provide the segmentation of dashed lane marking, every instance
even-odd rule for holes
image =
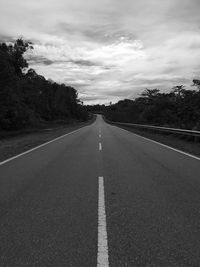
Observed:
[[[102,151],[102,145],[103,144],[99,143],[99,151]]]
[[[99,177],[99,181],[98,200],[98,246],[97,263],[97,267],[109,267],[108,247],[107,234],[106,219],[105,204],[104,185],[104,179],[103,177]]]

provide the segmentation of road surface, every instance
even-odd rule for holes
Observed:
[[[145,266],[187,266],[200,266],[200,160],[155,143],[112,125],[105,123],[100,115],[96,121],[92,124],[0,165],[0,266],[93,266]]]

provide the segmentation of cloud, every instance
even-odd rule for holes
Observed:
[[[77,65],[85,66],[89,67],[90,66],[97,66],[100,64],[98,62],[94,62],[89,60],[79,59],[75,60],[71,60],[71,62]]]
[[[54,64],[54,61],[50,60],[47,58],[46,58],[43,56],[38,55],[37,57],[37,55],[33,56],[34,55],[30,56],[31,55],[27,56],[26,57],[27,61],[28,59],[29,65],[36,65],[34,64],[39,65],[37,64],[41,65],[39,64],[49,65]]]
[[[46,77],[60,82],[64,82],[77,88],[83,100],[91,103],[116,101],[122,98],[133,97],[146,87],[158,87],[168,90],[177,83],[184,83],[189,86],[193,77],[199,78],[200,74],[200,18],[199,14],[200,0],[170,0],[166,1],[154,0],[142,0],[138,1],[128,0],[124,1],[118,0],[89,0],[85,1],[79,0],[37,0],[33,1],[15,0],[0,0],[0,41],[10,41],[22,35],[26,39],[33,41],[35,49],[27,54],[31,67]]]

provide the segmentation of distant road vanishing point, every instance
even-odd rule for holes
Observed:
[[[117,127],[107,124],[99,114],[96,121],[91,124],[10,160],[0,163],[0,266],[99,266],[139,266],[143,267],[148,266],[200,266],[200,159],[190,156]]]

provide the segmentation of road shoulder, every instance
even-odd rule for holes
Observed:
[[[93,119],[87,122],[82,122],[71,125],[68,125],[63,127],[51,129],[46,129],[42,131],[36,132],[25,133],[20,135],[10,137],[1,139],[0,142],[0,162],[1,162],[24,152],[38,146],[50,141],[58,137],[79,129],[85,126],[92,124],[95,120]]]
[[[156,133],[153,133],[145,131],[133,129],[129,127],[112,124],[118,127],[123,129],[141,136],[157,142],[170,147],[177,149],[195,156],[200,157],[200,142],[189,141],[176,137],[173,135],[164,135]]]

